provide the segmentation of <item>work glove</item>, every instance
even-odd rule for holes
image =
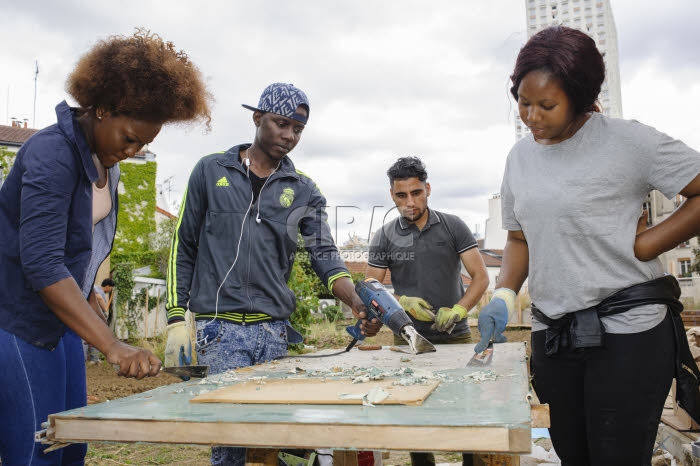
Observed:
[[[167,325],[167,338],[165,352],[165,367],[182,366],[191,364],[192,352],[192,346],[186,322],[180,321]],[[180,376],[184,380],[189,380],[188,376]]]
[[[410,297],[404,295],[399,298],[399,305],[418,321],[431,322],[435,320],[435,315],[432,311],[433,307],[425,300],[419,297]]]
[[[499,288],[495,290],[489,303],[481,309],[478,320],[478,328],[481,338],[475,347],[475,352],[479,353],[484,351],[492,339],[494,343],[502,343],[508,340],[502,334],[508,321],[509,315],[514,310],[516,293],[514,291],[506,288]]]
[[[446,307],[441,307],[436,315],[435,322],[431,328],[437,331],[450,333],[456,324],[458,322],[465,318],[467,314],[467,309],[456,303],[452,308]]]

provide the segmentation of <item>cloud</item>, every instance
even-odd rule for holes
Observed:
[[[697,56],[696,45],[700,39],[700,33],[697,26],[697,19],[700,15],[700,3],[695,0],[675,0],[671,3],[665,4],[651,1],[611,0],[618,32],[619,49],[624,56],[623,62],[632,69],[643,66],[644,61],[656,60],[660,69],[693,71],[696,75],[700,70],[700,61],[692,58]],[[668,76],[681,76],[671,71]]]
[[[7,21],[0,30],[3,69],[7,71],[0,78],[0,124],[12,116],[33,120],[34,58],[39,60],[36,114],[37,127],[53,123],[55,104],[67,97],[62,87],[75,62],[96,40],[114,34],[131,34],[136,26],[147,27],[186,51],[204,74],[215,98],[212,132],[204,135],[202,128],[165,127],[150,149],[158,155],[158,180],[171,179],[171,200],[176,203],[184,190],[191,169],[201,156],[252,140],[254,133],[250,114],[240,103],[256,104],[262,88],[274,81],[293,82],[306,91],[311,101],[311,117],[301,141],[291,156],[297,166],[315,179],[328,199],[330,220],[337,223],[339,240],[354,230],[365,235],[380,205],[391,208],[386,170],[399,155],[419,155],[427,164],[433,189],[430,204],[436,209],[460,215],[471,227],[482,231],[488,211],[488,199],[499,190],[505,158],[514,141],[513,104],[508,93],[510,73],[516,56],[525,39],[525,6],[522,0],[470,2],[409,0],[400,2],[270,1],[214,0],[199,5],[186,0],[105,2],[36,0],[32,2],[10,2],[2,8]],[[665,8],[650,0],[611,0],[618,32],[624,113],[700,148],[700,135],[694,114],[700,106],[696,44],[700,41],[696,20],[700,15],[700,1],[677,0]]]

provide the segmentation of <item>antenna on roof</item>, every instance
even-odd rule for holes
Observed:
[[[36,104],[37,84],[37,80],[39,72],[38,61],[39,60],[35,58],[35,62],[34,91],[34,103],[33,122],[32,127],[36,129],[36,124],[35,120],[36,114]]]

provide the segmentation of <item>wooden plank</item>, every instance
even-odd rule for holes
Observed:
[[[531,411],[528,396],[527,364],[524,343],[505,343],[500,345],[489,368],[466,367],[466,363],[473,353],[473,345],[438,345],[438,352],[419,355],[390,351],[387,347],[377,351],[352,351],[329,357],[304,358],[292,357],[239,371],[171,385],[128,397],[51,415],[47,440],[71,442],[89,441],[172,443],[240,446],[258,448],[328,448],[358,450],[375,450],[528,453],[531,445]],[[315,378],[321,370],[330,371],[342,378],[347,371],[375,370],[400,370],[413,375],[423,374],[441,383],[420,406],[391,405],[233,404],[189,402],[196,396],[255,378],[265,377],[269,380],[287,380],[305,374]],[[316,355],[326,356],[338,350],[329,350]]]
[[[49,440],[57,441],[69,432],[70,442],[89,442],[106,441],[120,443],[154,443],[240,446],[244,447],[315,448],[416,451],[456,451],[529,453],[531,445],[530,430],[487,427],[459,427],[367,426],[329,425],[306,424],[302,427],[297,424],[237,424],[146,421],[121,421],[85,420],[79,423],[66,422],[61,419],[54,419],[53,429],[46,435]],[[421,445],[422,439],[428,439],[426,444]]]
[[[531,426],[537,428],[547,428],[551,427],[549,409],[549,404],[532,404],[531,407]]]
[[[374,401],[373,404],[384,404],[421,405],[428,396],[439,384],[439,380],[427,381],[423,384],[409,385],[397,385],[397,378],[356,383],[349,379],[329,380],[325,378],[307,378],[302,379],[250,380],[199,395],[190,400],[194,403],[205,403],[209,402],[230,403],[288,404],[363,404],[362,396],[373,390],[381,390],[387,394],[386,399]]]

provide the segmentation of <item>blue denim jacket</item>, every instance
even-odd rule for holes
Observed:
[[[118,166],[109,170],[112,189],[113,208],[111,214],[96,226],[93,240],[92,217],[92,184],[99,177],[89,147],[77,119],[77,113],[64,101],[56,106],[57,123],[37,132],[18,151],[14,165],[0,191],[0,327],[34,345],[54,349],[67,328],[46,305],[37,292],[61,280],[73,277],[86,295],[90,292],[98,266],[109,252],[116,227],[116,192],[119,174]]]

